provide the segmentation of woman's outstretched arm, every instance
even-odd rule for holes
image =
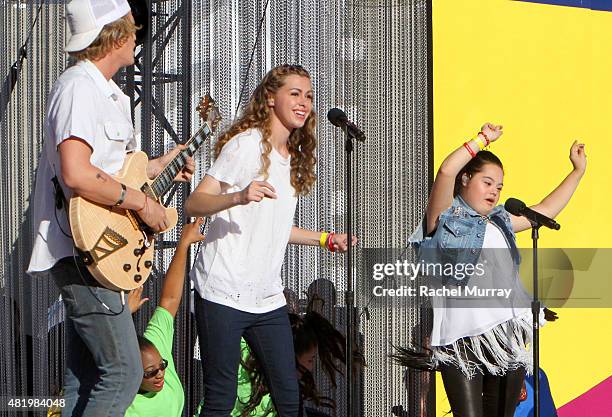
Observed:
[[[314,246],[319,246],[321,242],[321,237],[324,232],[313,231],[300,228],[296,226],[292,226],[289,242],[291,244]],[[348,238],[347,234],[336,234],[334,233],[331,238],[334,251],[345,252],[348,250]],[[352,237],[352,245],[355,246],[358,240],[358,239],[354,234]]]
[[[274,187],[266,181],[252,181],[246,188],[241,191],[227,194],[221,194],[230,186],[218,180],[211,176],[206,175],[196,188],[190,195],[187,200],[185,207],[186,213],[191,216],[200,216],[209,217],[221,211],[240,205],[244,205],[254,202],[259,202],[266,198],[277,198]]]
[[[570,149],[570,159],[573,169],[556,188],[539,203],[530,207],[532,209],[551,218],[555,218],[563,209],[568,203],[578,186],[586,170],[586,162],[585,145],[574,141]],[[511,215],[513,230],[516,233],[531,228],[530,222],[524,217],[519,217]]]

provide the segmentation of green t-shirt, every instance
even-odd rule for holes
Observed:
[[[237,399],[234,408],[231,413],[231,417],[239,417],[249,401],[251,393],[251,385],[248,373],[240,364],[238,371],[238,378]],[[248,416],[251,417],[260,417],[264,416],[269,417],[277,417],[277,413],[275,409],[270,395],[266,394],[262,399],[259,404]],[[245,340],[241,338],[241,352],[242,360],[246,360],[250,354],[250,350]],[[202,400],[198,406],[194,417],[198,417],[202,406],[204,405]],[[266,412],[270,410],[270,414]]]
[[[143,394],[137,394],[134,400],[126,412],[125,417],[181,417],[184,405],[184,391],[176,370],[172,355],[172,350],[174,331],[174,319],[170,313],[165,309],[161,307],[157,307],[145,330],[144,337],[148,339],[158,350],[162,358],[168,360],[168,366],[165,371],[164,381],[164,385],[160,392],[155,393],[151,392]]]

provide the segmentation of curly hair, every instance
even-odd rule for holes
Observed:
[[[121,18],[105,25],[98,36],[88,47],[83,50],[69,53],[70,57],[77,61],[88,59],[94,61],[101,59],[114,49],[122,46],[127,41],[128,37],[134,34],[139,28],[136,24],[129,19],[128,14]]]
[[[267,99],[281,88],[289,75],[297,75],[310,78],[308,71],[301,66],[285,64],[274,68],[267,73],[254,91],[242,114],[219,138],[215,146],[215,157],[218,157],[226,143],[234,136],[251,128],[257,128],[261,131],[263,151],[261,157],[262,167],[260,173],[267,179],[270,162],[269,155],[272,149],[272,145],[270,141],[271,133],[271,124],[270,109],[267,104]],[[316,159],[315,153],[316,147],[316,139],[314,131],[316,124],[316,115],[313,109],[305,122],[304,126],[293,130],[289,136],[288,148],[291,159],[291,184],[294,188],[298,196],[308,194],[312,188],[316,179],[315,171]]]

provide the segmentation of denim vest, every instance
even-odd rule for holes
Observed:
[[[487,221],[493,222],[502,232],[510,249],[513,261],[516,265],[520,264],[520,255],[518,251],[509,213],[501,205],[497,206],[486,216],[482,216],[469,206],[461,197],[457,195],[449,209],[445,210],[440,216],[437,228],[432,236],[425,236],[426,224],[424,220],[422,228],[414,233],[409,240],[416,248],[419,254],[419,258],[427,262],[476,264],[480,257],[486,229]]]

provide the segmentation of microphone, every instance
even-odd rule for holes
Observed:
[[[329,110],[327,115],[328,119],[333,125],[341,128],[345,128],[348,133],[348,135],[362,142],[366,141],[364,132],[360,129],[352,122],[348,118],[345,112],[337,108],[333,108]]]
[[[540,226],[540,225],[555,230],[559,230],[560,226],[557,222],[550,218],[538,212],[533,210],[526,206],[524,202],[514,198],[509,198],[506,202],[504,206],[507,211],[512,214],[516,216],[522,216],[526,218],[533,224]]]

